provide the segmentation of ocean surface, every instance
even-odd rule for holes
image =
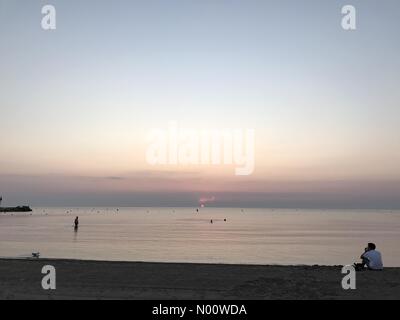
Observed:
[[[30,256],[32,252],[40,252],[43,258],[62,258],[102,260],[164,262],[186,262],[244,264],[319,264],[328,265],[349,264],[357,261],[367,243],[375,242],[383,255],[385,265],[400,267],[400,211],[354,210],[317,210],[202,208],[197,213],[196,208],[35,208],[32,214],[0,214],[0,257],[24,258]],[[79,231],[74,232],[73,221],[77,215],[80,219]]]

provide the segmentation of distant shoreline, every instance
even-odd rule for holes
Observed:
[[[396,212],[400,211],[400,207],[328,207],[324,207],[312,206],[308,207],[304,206],[294,206],[290,207],[278,206],[272,206],[268,207],[260,206],[235,206],[223,205],[219,206],[215,205],[213,206],[206,206],[202,209],[235,209],[239,210],[243,209],[254,210],[297,210],[301,211],[306,210],[317,210],[336,211],[340,210],[349,211],[356,211],[360,210],[365,211],[392,211]],[[40,206],[36,205],[31,207],[33,210],[38,209],[91,209],[96,208],[103,209],[107,208],[112,209],[130,209],[134,208],[139,209],[193,209],[200,208],[200,206],[193,205],[193,206],[184,205],[170,206],[158,206],[124,205],[118,205],[116,204],[107,206],[105,205],[84,205],[80,206],[72,205],[58,205]]]
[[[0,299],[130,299],[134,300],[155,299],[180,300],[224,299],[244,300],[253,299],[400,299],[400,268],[388,268],[381,272],[365,272],[357,273],[357,290],[344,291],[341,286],[342,276],[340,266],[280,266],[208,264],[180,263],[116,262],[55,259],[0,259]],[[57,273],[57,290],[49,292],[41,289],[41,268],[46,265],[55,266]]]

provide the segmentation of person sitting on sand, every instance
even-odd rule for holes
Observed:
[[[75,230],[77,230],[79,226],[79,217],[76,217],[74,222],[74,226]]]
[[[364,270],[366,266],[369,270],[373,270],[378,271],[383,270],[383,267],[382,256],[380,252],[376,250],[376,245],[373,243],[368,243],[368,245],[366,249],[365,247],[365,252],[361,255],[362,263],[360,264],[356,264],[356,269],[359,270]]]

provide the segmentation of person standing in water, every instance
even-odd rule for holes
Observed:
[[[77,230],[78,230],[79,226],[79,217],[76,217],[74,223],[74,229]]]

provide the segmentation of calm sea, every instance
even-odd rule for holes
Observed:
[[[40,252],[42,257],[105,260],[177,262],[226,263],[255,264],[322,264],[326,265],[349,264],[357,260],[368,242],[375,242],[383,255],[385,265],[400,267],[400,211],[372,211],[364,210],[356,211],[272,209],[253,209],[203,208],[197,213],[196,208],[35,208],[32,214],[0,214],[0,257],[27,257],[33,252]],[[78,232],[74,232],[73,223],[75,216],[80,216],[80,226]]]

